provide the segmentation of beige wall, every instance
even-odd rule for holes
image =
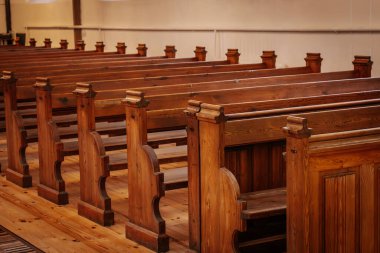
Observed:
[[[5,9],[5,2],[4,0],[0,0],[0,33],[6,33],[6,26]]]
[[[257,32],[225,31],[225,29],[277,29],[296,29],[300,30],[315,29],[380,29],[380,0],[290,0],[286,1],[280,0],[234,0],[131,0],[109,1],[89,0],[82,0],[82,20],[83,26],[110,28],[171,29],[210,29],[216,31],[134,31],[112,30],[83,30],[83,37],[87,44],[87,49],[93,49],[95,42],[101,40],[105,42],[107,51],[114,51],[117,41],[127,42],[129,52],[135,52],[136,43],[147,43],[149,55],[162,55],[164,46],[168,44],[176,45],[179,57],[192,55],[196,45],[203,45],[207,47],[209,59],[222,59],[227,48],[239,48],[242,62],[258,62],[262,50],[277,50],[279,67],[303,65],[305,52],[321,52],[323,57],[323,71],[341,70],[351,68],[351,62],[355,54],[372,55],[374,62],[374,75],[380,75],[380,33],[345,33],[289,32]],[[14,0],[12,5],[14,28],[21,29],[26,25],[31,26],[46,25],[44,26],[72,25],[71,0],[58,0],[54,3],[43,5],[31,5],[19,0]],[[29,30],[28,34],[41,40],[45,37],[50,37],[55,41],[64,38],[73,39],[71,30]]]

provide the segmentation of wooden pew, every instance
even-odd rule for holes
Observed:
[[[362,122],[359,126],[350,128],[352,117],[346,119],[348,127],[342,131],[335,123],[328,126],[331,131],[327,134],[310,128],[315,122],[299,117],[288,117],[287,125],[284,129],[286,135],[287,197],[287,251],[296,253],[309,252],[379,252],[380,248],[379,199],[380,170],[378,165],[380,161],[380,143],[379,112],[378,110],[371,125],[364,121],[370,115],[362,114],[352,119]]]
[[[273,244],[270,248],[259,252],[284,252],[285,233],[284,218],[286,210],[286,191],[282,188],[252,191],[256,187],[255,183],[262,181],[272,181],[276,178],[285,178],[284,164],[282,160],[283,147],[285,138],[281,128],[289,114],[307,118],[316,133],[323,134],[333,131],[344,131],[375,127],[379,127],[380,119],[379,108],[379,98],[371,100],[329,104],[322,105],[318,108],[292,108],[254,113],[224,114],[224,107],[202,103],[201,109],[197,116],[199,123],[199,148],[201,173],[200,177],[201,201],[201,235],[202,239],[201,252],[234,252],[242,246],[241,252],[253,252],[251,246],[271,241],[281,242],[277,249]],[[283,216],[282,226],[279,227],[279,235],[273,234],[264,234],[263,238],[254,237],[267,230],[261,227],[252,230],[253,242],[239,241],[250,235],[242,232],[250,232],[250,225],[261,224],[257,221],[263,218],[267,221],[262,225],[272,225],[281,220]],[[298,146],[292,146],[286,151],[304,154],[301,144],[305,139],[297,141]],[[301,189],[301,196],[293,191],[294,208],[298,208],[303,199]],[[298,212],[293,218],[301,220],[305,214]],[[270,144],[271,150],[268,154],[264,144]],[[307,250],[294,251],[287,252],[313,252]],[[291,160],[288,164],[292,162],[297,166],[296,160]],[[303,162],[298,159],[298,166]],[[281,219],[272,221],[277,216]],[[302,187],[306,185],[302,180]],[[299,245],[304,242],[298,241]],[[288,179],[292,180],[289,174]]]
[[[16,143],[13,145],[9,145],[9,150],[15,150],[9,153],[8,159],[13,161],[7,163],[10,164],[9,171],[17,172],[14,176],[10,176],[16,184],[24,186],[30,186],[31,180],[29,176],[25,177],[29,179],[22,179],[26,175],[28,175],[28,168],[24,152],[28,142],[27,137],[23,132],[24,128],[21,118],[20,112],[14,113],[17,109],[16,96],[16,89],[17,91],[22,88],[15,85],[15,78],[11,74],[3,78],[3,82],[7,88],[4,89],[5,99],[6,119],[7,129],[12,129],[7,137],[9,141],[7,143]],[[205,66],[207,67],[191,68],[191,71],[200,71],[204,68],[205,72],[217,72],[221,70],[219,65],[217,68]],[[258,64],[248,64],[242,67],[244,68],[267,67],[267,57],[263,56],[264,63]],[[231,50],[235,53],[229,55],[229,62],[237,62],[237,55],[235,50]],[[177,71],[181,73],[184,71],[180,68],[170,71],[167,69],[161,70],[165,72],[170,72],[176,75]],[[36,97],[28,91],[23,98],[24,99]],[[159,76],[159,69],[154,72]],[[311,68],[305,66],[305,70],[310,70]],[[93,78],[93,75],[90,75],[86,78]],[[34,122],[27,127],[33,127]],[[66,104],[65,100],[62,100],[63,104]],[[8,117],[14,118],[8,120]],[[36,140],[35,136],[32,141]],[[134,75],[134,72],[129,73]],[[274,52],[271,58],[273,58]],[[147,74],[147,71],[143,72]],[[234,68],[233,65],[230,66]],[[235,65],[239,67],[241,66]]]
[[[114,167],[107,159],[104,152],[109,146],[106,147],[102,144],[101,139],[95,132],[95,114],[98,116],[108,116],[120,113],[120,107],[116,101],[114,105],[116,107],[111,107],[111,101],[105,101],[103,110],[101,100],[95,110],[94,100],[95,92],[88,86],[80,86],[77,90],[78,96],[81,98],[77,100],[78,116],[78,122],[83,130],[79,133],[87,141],[80,141],[84,147],[79,149],[83,151],[80,156],[80,163],[89,164],[82,169],[84,165],[81,165],[81,174],[86,176],[81,181],[82,189],[86,189],[84,194],[82,195],[79,213],[88,217],[102,224],[113,224],[113,218],[109,198],[104,199],[105,193],[104,183],[100,185],[91,183],[91,179],[96,181],[101,178],[105,181],[105,177],[109,174],[109,168]],[[151,99],[156,108],[157,115],[150,126],[150,130],[157,129],[184,128],[185,122],[182,112],[191,93],[188,95],[181,94],[178,96],[173,96],[166,94],[161,97],[162,101],[155,96]],[[258,92],[256,91],[249,93],[239,89],[234,95],[246,94],[248,100]],[[222,92],[215,92],[208,92],[215,95],[209,95],[209,98],[220,99]],[[145,128],[140,125],[134,128],[134,132]],[[147,139],[146,131],[138,134],[136,136],[143,136]],[[176,105],[179,109],[170,112],[164,109],[175,108]],[[138,112],[133,115],[141,115],[144,113]],[[267,96],[271,97],[271,92],[267,92]],[[350,100],[354,98],[352,96],[345,98]],[[132,102],[140,100],[131,98]],[[231,95],[232,93],[229,89],[227,94]],[[152,196],[146,200],[151,202]],[[169,102],[175,100],[175,105]],[[147,209],[146,213],[153,213]],[[310,87],[304,86],[308,91]],[[321,91],[317,94],[327,93]],[[128,157],[136,157],[133,155],[128,155]],[[159,213],[158,208],[154,213]],[[332,85],[326,84],[326,88]],[[164,192],[163,188],[158,192]],[[202,96],[205,100],[206,95]],[[140,104],[146,104],[142,101]],[[123,166],[126,167],[126,161]],[[163,241],[159,243],[165,244]],[[334,100],[338,99],[335,96]],[[84,181],[88,179],[87,183]],[[99,189],[96,185],[100,186]],[[122,147],[122,145],[116,144]]]
[[[158,186],[153,186],[152,191],[147,190],[146,184],[133,184],[133,182],[138,182],[142,181],[153,182],[159,178],[158,172],[159,168],[152,168],[145,164],[158,164],[153,158],[150,163],[142,158],[136,160],[135,152],[142,148],[136,144],[145,146],[147,138],[147,128],[151,131],[155,128],[164,129],[168,129],[172,128],[177,129],[184,124],[183,115],[181,115],[181,105],[182,99],[178,96],[163,95],[160,99],[156,96],[149,97],[145,100],[136,96],[131,93],[128,97],[128,101],[131,105],[127,112],[127,120],[134,123],[127,124],[128,130],[128,157],[133,157],[132,167],[128,166],[129,170],[129,177],[132,183],[129,187],[130,198],[135,199],[139,199],[140,203],[135,205],[136,209],[135,213],[136,217],[130,217],[133,223],[128,223],[127,228],[127,236],[142,243],[147,238],[141,235],[143,229],[139,229],[140,235],[136,229],[136,223],[146,227],[149,222],[138,222],[142,220],[146,221],[146,214],[153,213],[159,213],[158,207],[154,207],[147,205],[154,199],[163,194],[166,183]],[[327,94],[324,98],[313,97],[312,88],[306,84],[305,90],[308,90],[304,96],[312,96],[307,98],[303,97],[296,99],[290,99],[291,94],[286,94],[285,97],[289,96],[289,100],[282,99],[251,103],[245,103],[246,109],[257,110],[279,107],[289,104],[294,106],[299,105],[306,105],[338,101],[349,101],[364,97],[369,98],[375,98],[379,96],[379,91],[375,91],[370,94],[363,95],[360,91],[347,95],[348,90],[338,89],[335,91],[345,93],[342,95],[329,95],[334,93],[333,91],[327,92],[330,86],[336,88],[332,83],[325,83],[326,90],[320,90],[318,95]],[[189,190],[189,199],[190,221],[196,223],[196,210],[191,213],[191,208],[197,209],[197,204],[192,204],[197,198],[197,190],[193,191],[194,187]],[[247,97],[241,97],[242,100],[249,99],[265,100],[265,95],[262,97],[260,89],[253,89],[251,93],[246,89],[240,91],[241,95],[246,93]],[[199,96],[205,101],[223,102],[222,92],[214,92],[214,94],[209,96]],[[197,184],[196,180],[191,180],[197,177],[197,170],[190,164],[195,164],[194,160],[190,159],[189,180],[190,185]],[[105,165],[98,163],[101,166],[89,166],[92,168],[97,167],[101,170],[91,170],[94,172],[98,171],[97,177],[104,176],[107,171],[107,161]],[[231,90],[226,92],[226,97],[223,101],[227,103],[235,98],[234,94]],[[136,208],[141,205],[141,199],[146,199],[147,203],[145,203],[146,211],[145,215],[141,212],[141,208]],[[150,108],[148,116],[145,114],[147,99],[156,105]],[[141,179],[138,175],[135,179],[131,173],[133,169],[141,171],[139,175],[144,175]],[[287,90],[297,90],[296,88],[284,85],[282,94],[285,94]],[[174,107],[169,103],[174,99],[178,109],[169,109]],[[159,238],[164,238],[165,230],[159,230]],[[282,96],[280,91],[272,86],[273,92]],[[230,111],[237,111],[238,109],[236,105],[231,105]],[[194,141],[189,141],[187,146],[191,147],[195,146]],[[97,139],[95,147],[102,147],[101,143]],[[159,218],[155,221],[163,226],[164,222]],[[94,150],[89,143],[85,149],[88,150]],[[188,126],[188,131],[194,131],[192,126]],[[130,204],[129,211],[134,210],[134,206]],[[340,82],[347,88],[348,82]],[[151,224],[150,229],[158,233]],[[131,141],[131,132],[135,133]],[[153,221],[149,221],[154,224],[155,217],[152,217]],[[107,105],[107,110],[110,110],[111,106]],[[151,197],[140,196],[145,194]],[[101,191],[94,189],[99,194]],[[378,85],[372,88],[378,89]],[[95,110],[101,111],[100,107]],[[140,218],[143,214],[145,219]],[[269,95],[266,99],[271,99]],[[131,119],[128,115],[133,115]],[[87,160],[91,159],[87,155]],[[157,173],[152,174],[153,170]],[[197,224],[191,224],[193,227]],[[131,142],[135,144],[131,146]],[[196,233],[195,229],[192,233]]]

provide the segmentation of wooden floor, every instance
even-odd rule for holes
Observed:
[[[23,189],[5,180],[4,172],[0,177],[0,224],[45,252],[147,252],[153,252],[125,238],[124,226],[127,219],[128,206],[127,171],[112,172],[110,177],[107,181],[107,190],[112,200],[112,207],[115,212],[115,225],[108,227],[103,227],[78,215],[76,208],[79,196],[79,179],[78,156],[67,157],[62,165],[63,171],[63,177],[66,182],[66,188],[69,194],[70,205],[58,206],[37,196],[36,186],[38,182],[38,160],[37,145],[33,144],[27,149],[28,159],[33,180],[33,188]],[[161,202],[162,215],[167,222],[167,232],[171,238],[170,252],[192,252],[186,248],[188,243],[187,188],[168,192]],[[0,133],[0,160],[4,169],[6,163],[6,142],[4,133]],[[164,166],[169,169],[172,164]]]

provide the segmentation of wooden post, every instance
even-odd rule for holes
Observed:
[[[84,51],[85,49],[85,45],[86,45],[83,40],[80,40],[76,42],[76,45],[75,49],[80,51]]]
[[[147,56],[147,51],[148,47],[147,49],[146,44],[138,44],[138,47],[136,48],[138,53],[137,53],[138,55],[143,57]]]
[[[168,58],[175,58],[176,56],[176,54],[177,50],[176,50],[174,45],[167,45],[164,51],[165,52],[165,56]]]
[[[68,194],[65,190],[65,183],[61,175],[60,165],[63,160],[63,144],[60,140],[58,129],[52,118],[52,110],[51,93],[52,87],[48,78],[37,78],[34,86],[36,91],[37,112],[38,132],[39,175],[40,183],[38,186],[38,195],[54,203],[61,205],[68,203]]]
[[[15,77],[13,72],[3,71],[3,75],[2,78],[4,94],[5,117],[7,141],[8,167],[6,170],[6,179],[22,187],[32,187],[32,178],[29,173],[29,167],[26,161],[25,150],[27,145],[26,136],[26,131],[22,124],[22,119],[17,111],[16,84],[17,80]]]
[[[44,47],[47,48],[51,48],[52,40],[51,42],[50,38],[45,38],[44,43]]]
[[[238,49],[228,49],[227,54],[226,52],[227,60],[230,64],[239,64],[239,60],[240,52],[239,54]]]
[[[68,49],[68,44],[67,40],[61,39],[60,44],[60,48],[63,49]]]
[[[309,223],[310,213],[308,212],[309,196],[306,191],[306,184],[308,181],[308,174],[304,171],[308,145],[312,130],[307,127],[307,120],[299,117],[289,116],[287,120],[287,126],[283,128],[286,136],[286,164],[287,172],[286,171],[287,180],[287,252],[301,253],[310,252],[310,245],[307,238],[312,235],[307,234]]]
[[[371,77],[371,72],[373,63],[370,56],[356,56],[354,57],[353,66],[354,64],[355,77],[362,78]]]
[[[187,109],[185,110],[187,125],[187,135],[188,157],[188,199],[189,227],[189,248],[195,250],[200,253],[201,240],[200,215],[200,174],[199,167],[200,169],[199,154],[199,126],[198,121],[196,115],[200,110],[201,106],[201,101],[189,100]]]
[[[76,26],[80,26],[82,25],[81,18],[81,0],[72,0],[73,20],[73,25]],[[82,28],[74,28],[74,41],[77,41],[82,40]]]
[[[7,33],[10,33],[12,30],[12,25],[11,8],[11,4],[10,0],[5,0],[5,8],[6,24],[6,29]]]
[[[196,47],[196,48],[194,52],[195,53],[195,57],[197,60],[198,61],[206,61],[206,57],[207,51],[206,52],[205,47],[197,46]]]
[[[267,68],[276,68],[276,62],[277,54],[276,56],[275,51],[263,51],[263,53],[261,57],[264,64],[266,64]]]
[[[320,53],[307,53],[307,57],[305,58],[306,64],[306,66],[310,67],[312,73],[320,73],[321,71],[321,63],[323,59],[322,57],[321,59]]]
[[[30,38],[29,43],[31,48],[32,47],[36,47],[36,40],[34,38]]]
[[[127,47],[124,42],[118,42],[116,47],[117,49],[117,54],[124,54],[126,53],[126,49]]]
[[[96,93],[90,84],[78,83],[76,89],[73,93],[76,94],[77,100],[78,134],[79,157],[80,173],[80,200],[78,204],[78,214],[88,218],[104,226],[108,226],[114,224],[114,213],[111,208],[111,200],[108,196],[105,188],[106,178],[109,177],[109,168],[108,170],[109,159],[105,153],[105,149],[102,143],[100,135],[96,132],[95,125],[95,110],[94,101]]]
[[[96,52],[104,52],[104,48],[105,46],[103,42],[101,41],[97,42],[96,42],[95,46],[96,50]]]
[[[162,218],[159,211],[159,201],[165,194],[163,183],[164,183],[164,174],[159,171],[159,165],[157,157],[153,149],[147,143],[147,118],[146,109],[148,102],[144,97],[143,92],[133,91],[127,91],[127,95],[123,102],[126,107],[127,143],[128,172],[129,214],[129,220],[126,225],[126,237],[158,252],[165,252],[169,250],[169,238],[166,233],[166,229],[165,222]]]

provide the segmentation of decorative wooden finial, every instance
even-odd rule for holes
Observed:
[[[15,44],[16,46],[20,46],[20,37],[16,37],[15,40]]]
[[[11,79],[16,80],[14,72],[10,71],[2,71],[2,79]]]
[[[371,77],[371,72],[373,63],[370,56],[355,56],[354,59],[354,61],[352,62],[354,66],[355,76],[356,77],[362,78]]]
[[[199,106],[201,107],[200,111],[196,115],[198,119],[199,120],[206,121],[214,123],[218,123],[223,122],[227,120],[227,118],[224,113],[224,107],[219,105],[207,104],[208,103],[203,103]]]
[[[139,56],[143,56],[141,57],[147,56],[147,51],[148,47],[147,49],[146,44],[138,44],[138,47],[136,48]]]
[[[276,62],[277,54],[276,56],[275,51],[263,51],[263,53],[261,57],[264,64],[266,64],[267,68],[276,68]]]
[[[52,40],[51,42],[50,38],[45,38],[44,43],[44,47],[47,48],[51,48]]]
[[[75,49],[77,50],[84,51],[85,49],[85,45],[86,45],[83,40],[78,40],[76,43]]]
[[[124,42],[118,42],[116,47],[117,49],[117,54],[124,54],[126,53],[126,49],[127,47]]]
[[[305,58],[306,64],[306,66],[310,67],[313,74],[314,73],[320,73],[321,71],[321,63],[323,59],[322,57],[321,59],[320,53],[307,53],[307,57]]]
[[[289,116],[287,119],[287,123],[286,127],[283,128],[284,133],[288,136],[294,137],[297,138],[307,138],[311,136],[311,133],[312,129],[308,128],[307,119],[305,118],[297,117],[293,116]]]
[[[227,60],[230,64],[238,64],[239,62],[240,52],[239,54],[238,49],[228,49],[227,54],[226,52]]]
[[[176,54],[177,50],[176,50],[174,45],[167,45],[164,51],[165,52],[165,56],[168,58],[175,58],[176,56]]]
[[[63,39],[62,38],[60,42],[59,45],[60,43],[60,48],[63,49],[68,49],[68,44],[67,40]]]
[[[76,89],[72,92],[78,96],[86,97],[88,98],[92,98],[96,96],[96,91],[94,91],[92,85],[87,83],[77,83],[76,85]]]
[[[194,100],[190,100],[189,99],[188,104],[187,108],[184,111],[184,113],[188,116],[192,116],[192,117],[196,116],[196,114],[200,112],[201,108],[201,101]]]
[[[29,43],[31,48],[32,47],[36,47],[36,40],[34,38],[30,38]]]
[[[195,53],[195,57],[197,60],[198,61],[206,61],[206,57],[207,51],[206,52],[205,47],[201,46],[196,46],[196,48],[194,52]]]
[[[52,88],[50,81],[50,79],[45,77],[37,77],[36,80],[36,84],[35,82],[34,86],[36,89],[47,90],[51,90]]]
[[[97,42],[96,42],[95,46],[96,50],[96,52],[104,52],[104,48],[105,46],[103,42],[101,41]]]
[[[147,107],[149,103],[149,101],[145,99],[144,94],[143,92],[132,90],[127,90],[126,93],[126,97],[121,101],[127,106],[139,108],[143,107]]]

